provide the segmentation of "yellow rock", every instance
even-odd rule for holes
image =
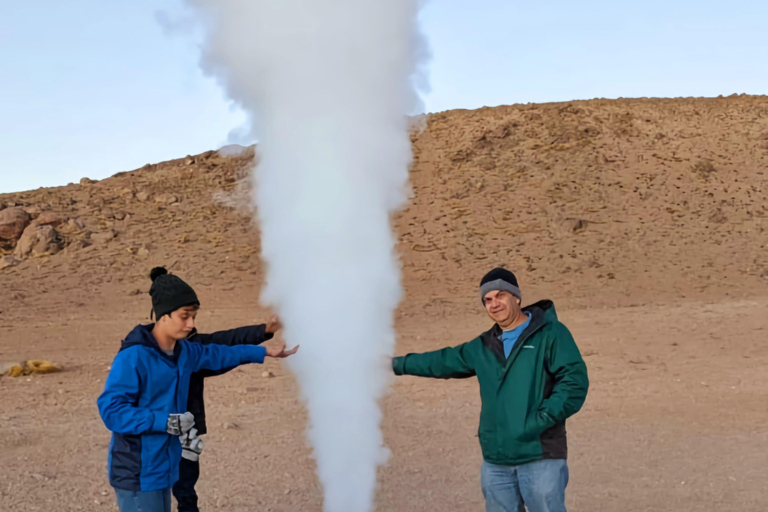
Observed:
[[[0,364],[0,375],[7,375],[11,377],[15,377],[24,376],[32,374],[43,374],[59,372],[60,368],[55,364],[45,360],[29,360],[24,363],[10,363]]]
[[[48,361],[42,360],[30,360],[26,362],[24,370],[30,373],[43,374],[59,372],[60,368],[56,365]]]

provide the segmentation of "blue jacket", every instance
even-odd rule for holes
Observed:
[[[173,356],[166,355],[159,347],[151,331],[153,325],[136,327],[126,338],[113,362],[104,390],[97,402],[101,416],[107,428],[113,432],[109,450],[108,467],[110,484],[116,488],[135,491],[149,491],[170,488],[178,479],[178,471],[181,455],[180,439],[165,432],[169,414],[186,412],[191,374],[201,370],[221,370],[248,363],[262,363],[266,354],[265,347],[248,345],[226,346],[212,344],[208,346],[181,340],[176,344]]]

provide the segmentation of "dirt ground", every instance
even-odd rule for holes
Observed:
[[[768,500],[766,453],[768,442],[765,405],[768,400],[767,298],[741,301],[660,303],[637,307],[563,310],[560,315],[573,331],[588,364],[592,384],[585,408],[568,423],[571,475],[568,498],[571,511],[722,510],[763,511]],[[81,319],[67,312],[19,323],[5,319],[0,327],[0,358],[11,359],[43,354],[64,366],[63,373],[14,379],[0,377],[0,502],[4,511],[73,510],[94,511],[117,510],[104,470],[109,437],[94,406],[120,339],[145,312],[144,296],[135,298],[127,314]],[[241,511],[274,511],[321,510],[321,497],[304,437],[305,417],[292,376],[277,362],[267,364],[277,377],[264,379],[257,364],[208,381],[209,433],[202,458],[201,501],[204,510]],[[448,381],[398,377],[385,404],[385,438],[393,453],[389,464],[381,470],[378,511],[482,510],[479,482],[480,450],[475,436],[480,397],[475,380]],[[398,352],[427,350],[467,340],[486,326],[482,313],[461,315],[420,313],[400,320]],[[263,316],[246,291],[229,296],[240,307],[204,308],[199,325],[209,331],[259,320]]]
[[[768,316],[768,96],[739,96],[724,98],[597,100],[447,112],[427,116],[425,129],[412,135],[415,160],[410,176],[414,197],[394,218],[406,297],[397,314],[398,355],[466,342],[488,327],[476,297],[478,280],[489,269],[502,263],[517,273],[527,302],[550,297],[574,334],[590,369],[591,387],[585,408],[568,422],[571,476],[568,493],[569,511],[764,511],[768,502]],[[150,313],[148,269],[162,264],[192,283],[204,304],[198,321],[202,332],[259,322],[267,317],[256,301],[264,278],[259,235],[248,206],[253,149],[234,155],[215,151],[145,166],[95,183],[89,179],[63,187],[0,195],[0,218],[26,218],[25,234],[48,237],[35,250],[13,226],[0,226],[0,313],[0,362],[42,358],[62,364],[63,373],[21,378],[0,377],[0,511],[115,511],[105,468],[109,438],[94,404],[121,339]],[[276,362],[266,364],[276,377],[263,379],[261,366],[246,367],[208,381],[206,388],[209,432],[202,460],[201,499],[204,511],[320,511],[321,495],[304,437],[305,417],[292,376]],[[393,457],[380,473],[379,511],[481,510],[480,451],[476,434],[480,403],[476,380],[446,381],[393,377],[393,388],[384,402],[384,432]]]

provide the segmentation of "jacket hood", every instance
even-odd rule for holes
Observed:
[[[531,330],[535,330],[546,324],[557,322],[558,320],[554,304],[551,300],[543,300],[522,308],[522,311],[531,314],[531,322],[526,331]],[[487,332],[497,337],[501,335],[502,329],[497,323]]]
[[[533,315],[537,312],[541,315],[544,323],[548,323],[557,322],[558,320],[554,304],[551,300],[543,300],[522,308],[522,311],[530,313]]]
[[[161,355],[170,360],[173,361],[177,358],[181,350],[181,343],[177,342],[174,348],[174,355],[170,356],[163,351],[159,346],[152,332],[155,324],[150,324],[148,325],[138,325],[131,331],[121,343],[120,351],[124,350],[137,345],[141,345],[158,351]]]
[[[152,333],[152,329],[154,328],[154,324],[147,325],[138,325],[131,331],[121,343],[120,351],[121,351],[136,345],[141,345],[160,350],[159,346]]]

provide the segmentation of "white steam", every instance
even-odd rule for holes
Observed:
[[[267,264],[267,284],[262,297],[283,317],[287,341],[302,348],[289,363],[300,385],[310,417],[308,436],[314,449],[327,512],[367,512],[373,508],[377,467],[388,458],[380,428],[381,412],[378,404],[391,374],[388,359],[394,349],[393,313],[402,295],[391,225],[391,213],[404,202],[411,152],[407,114],[417,113],[420,103],[414,87],[423,83],[419,65],[425,51],[416,26],[420,0],[190,0],[206,26],[203,66],[220,81],[230,97],[245,109],[252,121],[252,134],[258,140],[257,203],[261,223],[263,256]]]

